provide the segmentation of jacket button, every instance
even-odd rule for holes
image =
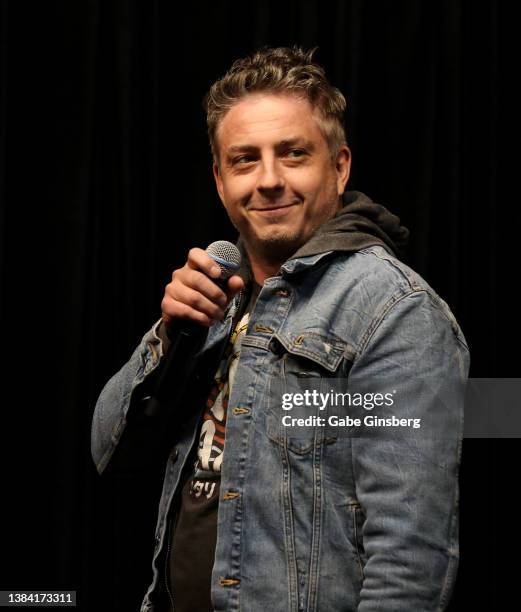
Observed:
[[[173,463],[174,462],[177,460],[179,452],[177,448],[174,448],[170,454],[170,459]]]
[[[275,291],[277,296],[286,298],[289,297],[290,293],[288,290],[284,289],[279,289]]]
[[[274,330],[271,328],[270,327],[259,324],[255,324],[254,327],[254,331],[262,333],[269,333],[267,334],[273,333]]]
[[[248,414],[250,413],[250,409],[249,408],[239,407],[234,407],[232,411],[234,415],[243,414]]]
[[[240,579],[234,579],[230,578],[220,577],[219,582],[220,586],[232,586],[236,585],[240,583]]]
[[[229,500],[234,499],[240,496],[240,493],[236,491],[225,491],[223,495],[223,500]]]

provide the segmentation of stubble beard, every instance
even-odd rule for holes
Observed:
[[[281,231],[271,234],[267,231],[265,236],[259,236],[255,235],[248,237],[245,241],[249,248],[258,258],[271,265],[276,264],[282,265],[304,242],[297,232],[286,231],[280,232]]]
[[[301,230],[281,230],[275,226],[274,231],[270,232],[270,227],[264,228],[261,236],[252,231],[249,236],[243,236],[245,243],[248,248],[249,252],[255,253],[256,257],[271,265],[277,264],[281,265],[302,247],[316,232],[323,224],[336,215],[339,210],[341,205],[339,200],[334,200],[323,216],[317,220],[311,227],[309,233],[302,235]]]

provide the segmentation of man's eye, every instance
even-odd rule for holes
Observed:
[[[301,157],[305,155],[307,153],[303,150],[299,149],[293,149],[287,152],[288,157],[289,156],[292,157]]]
[[[241,156],[239,157],[234,160],[236,164],[237,163],[241,164],[248,163],[254,161],[254,159],[253,157],[249,155],[244,155],[246,156]]]

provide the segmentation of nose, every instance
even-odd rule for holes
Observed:
[[[284,189],[284,178],[281,169],[277,163],[276,159],[272,158],[263,160],[261,165],[260,172],[258,179],[257,188],[260,192],[269,195],[269,193],[277,193]]]

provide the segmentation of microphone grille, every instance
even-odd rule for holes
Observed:
[[[212,243],[207,247],[206,251],[211,258],[218,264],[222,272],[221,278],[228,278],[234,274],[239,269],[241,262],[241,254],[237,247],[230,242],[221,240]]]

